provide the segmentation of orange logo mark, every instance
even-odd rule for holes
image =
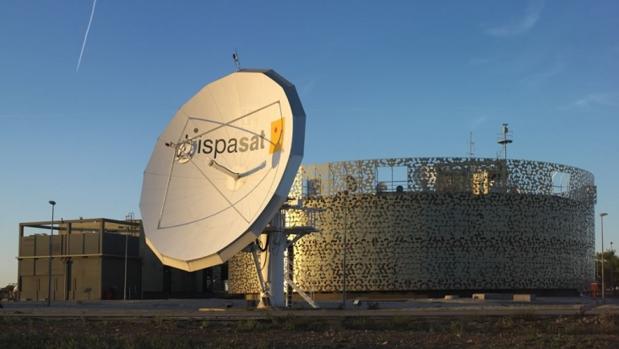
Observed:
[[[272,122],[271,125],[271,136],[270,138],[271,142],[269,150],[269,153],[272,154],[282,149],[284,132],[284,119],[279,119]]]

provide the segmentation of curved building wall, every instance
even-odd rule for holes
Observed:
[[[315,292],[340,292],[346,275],[346,290],[359,292],[378,291],[547,289],[582,289],[594,279],[594,216],[595,188],[592,175],[586,171],[558,164],[517,160],[414,158],[343,162],[305,166],[300,170],[290,195],[304,199],[304,206],[321,210],[309,215],[305,212],[288,212],[287,226],[314,224],[321,232],[304,237],[297,242],[294,249],[294,280],[303,289]],[[248,254],[241,254],[230,261],[230,291],[234,293],[255,293],[259,289],[254,267]]]

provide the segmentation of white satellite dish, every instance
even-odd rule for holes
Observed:
[[[304,147],[305,114],[294,86],[272,70],[241,70],[208,84],[180,108],[158,140],[144,174],[140,207],[143,219],[146,242],[163,264],[188,271],[193,271],[223,263],[256,239],[285,201],[302,159]]]

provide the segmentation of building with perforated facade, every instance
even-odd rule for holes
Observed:
[[[287,227],[314,225],[321,231],[301,238],[290,252],[290,274],[297,285],[308,292],[330,294],[346,291],[361,293],[379,292],[387,293],[416,292],[491,291],[578,292],[586,288],[594,279],[594,210],[596,191],[593,174],[584,170],[559,164],[535,161],[468,158],[399,158],[342,162],[302,166],[289,196],[300,199],[305,207],[318,209],[311,218],[303,211],[287,211],[286,216]],[[231,293],[254,294],[259,291],[255,268],[249,253],[240,253],[229,261],[229,287]]]

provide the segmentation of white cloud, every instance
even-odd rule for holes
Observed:
[[[516,36],[527,32],[533,28],[539,21],[544,5],[544,0],[534,0],[529,2],[523,17],[513,19],[508,23],[498,26],[486,29],[486,33],[493,36],[500,37]]]
[[[4,114],[0,113],[0,120],[8,120],[12,119],[19,120],[44,119],[53,119],[62,117],[62,115],[52,113],[48,114],[18,114],[6,113]]]
[[[484,115],[481,115],[471,120],[470,127],[471,130],[475,130],[479,128],[480,126],[484,124],[490,120],[490,118]]]
[[[0,114],[0,119],[22,119],[27,118],[22,115],[14,114]]]
[[[560,74],[565,70],[567,66],[564,60],[558,57],[553,63],[540,70],[521,79],[521,83],[522,82],[532,87],[536,87],[541,85],[552,78]]]
[[[478,65],[484,65],[488,64],[492,62],[492,60],[488,58],[476,57],[472,57],[474,58],[470,58],[468,63],[471,65],[477,66]]]
[[[299,85],[298,86],[299,92],[302,96],[306,98],[310,96],[316,88],[320,82],[321,78],[317,77],[312,77],[303,82]]]
[[[89,32],[92,24],[96,6],[96,1],[98,0],[93,0],[90,17],[89,16],[89,21],[87,27],[82,44],[80,53],[76,67],[76,72],[78,72],[81,65],[81,63],[86,44],[88,37]]]
[[[568,107],[572,109],[577,108],[584,109],[593,107],[598,106],[606,106],[615,107],[619,106],[619,92],[608,92],[604,93],[592,93],[585,96],[572,102]]]

